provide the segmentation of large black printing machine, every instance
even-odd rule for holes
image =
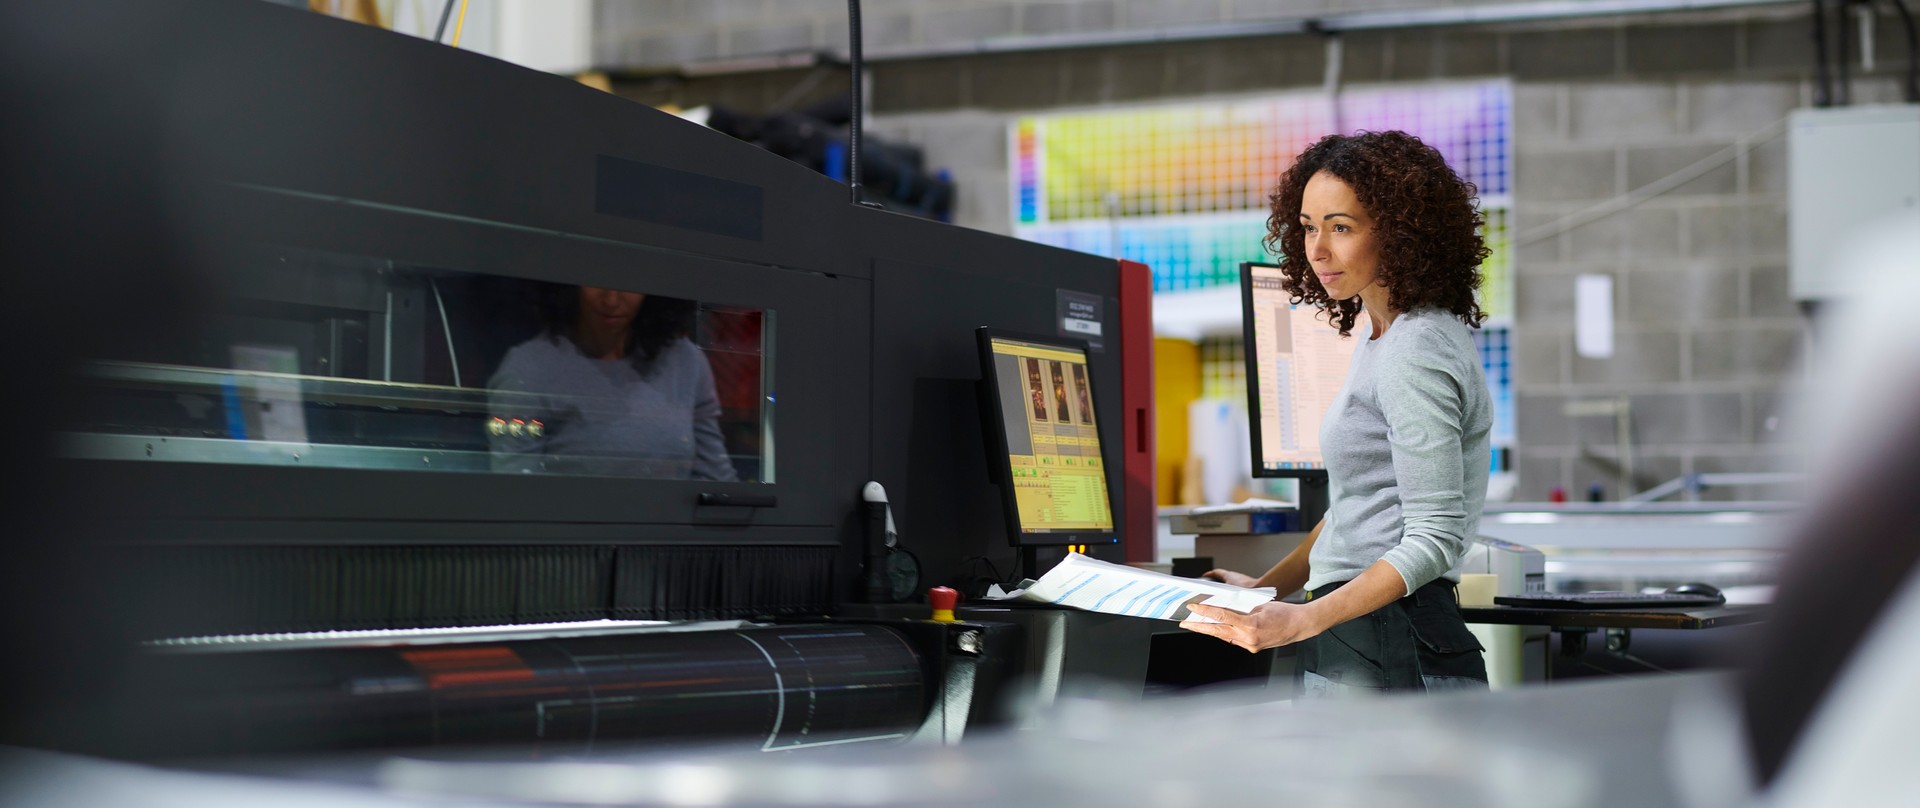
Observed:
[[[976,328],[1065,336],[1064,299],[1103,336],[1088,358],[1106,446],[1132,445],[1131,471],[1115,450],[1105,476],[1115,510],[1151,527],[1146,404],[1147,346],[1146,269],[853,204],[845,186],[749,144],[580,84],[413,38],[251,0],[198,0],[180,5],[89,2],[12,14],[24,45],[14,76],[75,103],[39,120],[100,176],[46,177],[51,188],[91,191],[72,221],[116,257],[89,290],[138,292],[134,309],[59,376],[72,395],[48,435],[69,512],[91,518],[81,597],[109,609],[125,698],[93,700],[94,720],[54,722],[53,746],[140,758],[515,744],[549,755],[610,743],[756,739],[767,750],[958,734],[1008,716],[1003,690],[1032,664],[1060,673],[1059,653],[1013,621],[933,624],[922,589],[944,583],[975,596],[1015,564],[981,432]],[[75,322],[57,321],[38,339],[64,346]],[[1118,561],[1118,543],[1090,550]]]
[[[7,139],[8,219],[20,227],[5,260],[44,271],[4,318],[21,362],[5,410],[35,441],[9,459],[12,558],[4,579],[9,647],[37,650],[10,663],[0,802],[19,804],[314,802],[318,804],[1186,804],[1218,798],[1298,799],[1333,805],[1738,805],[1767,783],[1818,795],[1843,769],[1809,769],[1807,747],[1856,751],[1815,731],[1875,622],[1912,622],[1912,555],[1881,551],[1920,528],[1911,514],[1856,508],[1857,530],[1833,534],[1818,568],[1880,571],[1846,609],[1777,624],[1742,670],[1359,705],[1289,705],[1263,690],[1142,704],[1152,656],[1178,656],[1262,682],[1272,654],[1249,663],[1153,621],[1035,609],[963,609],[959,623],[930,622],[915,590],[938,583],[975,593],[1012,563],[978,425],[972,330],[983,325],[1054,335],[1067,297],[1099,300],[1106,345],[1090,355],[1103,444],[1151,459],[1145,279],[1124,264],[857,206],[837,183],[704,128],[568,81],[430,43],[251,0],[85,1],[5,9],[6,98],[21,121]],[[627,305],[703,352],[718,395],[697,402],[711,417],[670,460],[597,457],[529,464],[515,444],[537,438],[570,402],[501,381],[552,335]],[[1091,550],[1118,561],[1151,524],[1151,493],[1133,458],[1107,466],[1122,543]],[[1831,579],[1789,568],[1779,603],[1825,603]],[[885,482],[902,546],[877,545],[879,513],[860,496],[867,481]],[[1870,680],[1851,689],[1883,696],[1896,720],[1914,695]],[[1843,715],[1843,739],[1877,738],[1886,728]],[[1919,480],[1897,457],[1884,480]]]

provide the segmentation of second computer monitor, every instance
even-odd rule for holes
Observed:
[[[1365,337],[1364,317],[1348,338],[1341,337],[1318,306],[1291,304],[1289,293],[1282,288],[1283,275],[1280,266],[1248,262],[1241,266],[1251,441],[1254,477],[1324,477],[1326,468],[1320,442],[1321,424],[1345,380],[1355,346]]]

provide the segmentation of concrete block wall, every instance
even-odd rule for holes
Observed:
[[[1517,293],[1518,499],[1541,499],[1556,484],[1577,498],[1594,482],[1618,498],[1623,462],[1614,418],[1566,414],[1570,403],[1624,398],[1631,413],[1632,490],[1690,473],[1797,471],[1802,465],[1793,427],[1814,355],[1811,321],[1788,294],[1786,119],[1791,110],[1813,104],[1812,55],[1803,15],[1773,14],[1672,23],[1655,19],[1550,33],[1550,38],[1588,38],[1587,64],[1521,64],[1532,45],[1510,48],[1508,70],[1523,80],[1516,86],[1516,229],[1525,240],[1516,245]],[[1614,281],[1616,355],[1605,360],[1579,357],[1573,343],[1574,278],[1581,274],[1608,274]],[[1878,71],[1851,86],[1856,104],[1900,101],[1885,62],[1906,52],[1882,40]],[[1796,488],[1771,486],[1710,489],[1708,499],[1791,498]],[[1652,196],[1638,193],[1685,170],[1693,177]],[[1581,213],[1615,205],[1620,212],[1583,223]],[[1510,45],[1533,37],[1509,33]]]
[[[1806,101],[1807,86],[1795,80],[1677,79],[1522,83],[1515,104],[1531,113],[1517,118],[1516,210],[1520,211],[1515,322],[1519,498],[1542,498],[1556,485],[1578,498],[1594,482],[1617,499],[1625,464],[1614,417],[1568,415],[1568,404],[1601,399],[1627,401],[1634,491],[1692,472],[1793,470],[1799,457],[1780,428],[1799,389],[1808,322],[1786,295],[1786,222],[1784,117]],[[1579,357],[1573,345],[1574,279],[1581,274],[1607,275],[1614,283],[1615,355],[1604,359]],[[1690,168],[1700,176],[1614,214],[1580,225],[1578,216]],[[1712,497],[1787,496],[1790,490],[1718,490]]]
[[[1807,316],[1787,295],[1786,146],[1782,122],[1792,109],[1812,104],[1812,49],[1803,8],[1793,7],[1542,24],[1377,31],[1344,35],[1338,57],[1345,84],[1397,83],[1506,76],[1515,80],[1516,211],[1517,357],[1518,499],[1543,499],[1557,485],[1576,498],[1597,481],[1612,499],[1621,494],[1619,436],[1612,418],[1566,415],[1568,403],[1613,398],[1629,402],[1635,491],[1692,472],[1792,471],[1800,462],[1790,423],[1805,387],[1802,361],[1813,338]],[[1137,102],[1173,102],[1323,86],[1329,53],[1326,40],[1303,36],[936,58],[878,63],[872,73],[870,132],[919,144],[960,182],[959,224],[997,232],[1009,232],[1006,124],[1023,113]],[[1593,272],[1614,278],[1616,354],[1603,360],[1576,356],[1572,331],[1575,277]],[[1882,20],[1876,69],[1853,84],[1855,103],[1898,102],[1897,69],[1905,52],[1896,27]],[[796,75],[729,78],[676,86],[690,98],[756,85],[764,97]],[[1792,488],[1735,488],[1707,492],[1714,499],[1788,498]],[[1247,14],[1254,4],[1205,1],[1194,6]],[[1139,9],[1109,2],[1121,22]]]
[[[1435,5],[1431,0],[863,0],[864,47],[876,53],[918,48],[964,47],[993,38],[1139,30],[1236,22],[1253,22]],[[602,69],[645,71],[702,61],[824,50],[843,51],[847,45],[847,5],[845,0],[595,0],[595,55]],[[1450,5],[1473,5],[1497,0],[1454,0]]]

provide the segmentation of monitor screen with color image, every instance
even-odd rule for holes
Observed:
[[[1107,467],[1100,442],[1085,345],[1072,340],[1015,335],[982,328],[979,334],[990,458],[1004,488],[1013,545],[1072,545],[1117,542],[1108,488]]]

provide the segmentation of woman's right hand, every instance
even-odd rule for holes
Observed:
[[[1234,571],[1223,569],[1213,569],[1203,574],[1201,578],[1225,583],[1229,585],[1244,588],[1254,588],[1258,586],[1258,578]]]

